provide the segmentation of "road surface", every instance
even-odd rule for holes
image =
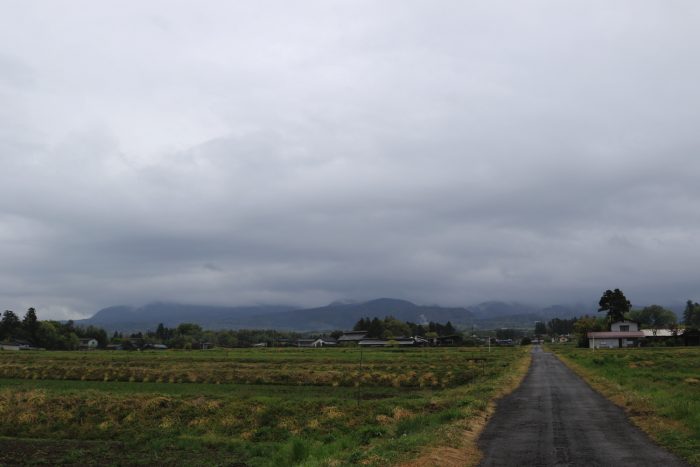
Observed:
[[[487,425],[478,442],[479,447],[484,454],[481,466],[619,466],[650,466],[659,467],[688,466],[677,458],[656,445],[640,430],[631,424],[622,410],[600,395],[550,353],[545,352],[537,345],[533,350],[533,363],[520,387],[499,402],[494,415]]]

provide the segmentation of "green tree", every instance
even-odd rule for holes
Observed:
[[[554,318],[547,323],[547,328],[548,334],[555,335],[565,335],[570,334],[574,332],[574,326],[578,318],[566,319]]]
[[[6,310],[3,314],[2,319],[0,322],[0,338],[9,338],[14,336],[21,327],[21,323],[19,319],[15,313],[10,310]]]
[[[623,292],[619,289],[615,289],[614,291],[606,290],[599,301],[599,311],[607,311],[608,320],[609,324],[618,321],[622,321],[625,319],[625,315],[630,311],[631,305],[630,301],[625,297]]]
[[[200,325],[193,323],[182,323],[177,326],[176,331],[177,335],[190,336],[197,336],[202,333],[202,329]]]
[[[656,330],[669,327],[674,324],[675,324],[677,319],[675,313],[658,305],[651,305],[639,310],[633,310],[629,315],[632,320],[637,322],[644,327],[653,330],[655,335]]]
[[[384,319],[383,323],[383,329],[384,329],[382,333],[383,337],[396,337],[407,336],[411,334],[411,330],[408,324],[395,318],[391,316],[389,316]]]
[[[354,331],[367,331],[369,328],[371,322],[369,318],[368,317],[366,318],[362,318],[354,325],[353,330]]]
[[[369,324],[367,329],[368,333],[367,332],[367,337],[376,338],[381,338],[383,334],[384,330],[382,321],[378,317],[374,317]]]
[[[577,337],[577,345],[580,347],[588,347],[588,341],[587,332],[599,332],[606,328],[606,318],[599,318],[592,316],[584,316],[577,319],[573,327],[574,332]]]
[[[51,350],[63,349],[63,341],[58,327],[54,321],[39,321],[36,333],[35,345]]]
[[[522,333],[515,329],[509,328],[501,328],[496,330],[496,338],[505,340],[506,339],[510,339],[514,340],[518,338]]]
[[[686,307],[683,313],[683,321],[687,328],[700,328],[700,304],[691,302],[691,300],[687,300]]]
[[[23,319],[22,323],[22,327],[28,337],[33,341],[35,341],[37,336],[37,332],[39,327],[39,322],[37,318],[35,308],[29,308],[26,313]]]
[[[538,320],[535,324],[534,334],[539,336],[546,335],[547,333],[547,328],[544,322]]]
[[[80,343],[80,339],[76,333],[74,332],[70,332],[67,337],[66,336],[65,343],[66,347],[70,350],[77,350],[79,347]]]

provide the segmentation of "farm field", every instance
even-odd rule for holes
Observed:
[[[594,387],[626,410],[631,419],[661,445],[674,452],[692,464],[700,466],[700,347],[642,348],[599,350],[582,349],[566,346],[551,345],[548,349],[554,351],[562,360],[583,377]]]
[[[407,461],[434,446],[460,447],[471,420],[484,412],[491,398],[508,382],[524,372],[527,348],[494,348],[492,352],[476,348],[383,349],[270,349],[198,351],[128,352],[0,352],[0,464],[24,464],[47,465],[71,463],[111,465],[169,464],[174,465],[342,465],[358,463],[382,465]]]

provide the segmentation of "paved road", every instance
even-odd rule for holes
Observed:
[[[498,403],[495,413],[477,442],[485,457],[480,465],[501,467],[514,466],[649,466],[660,467],[687,466],[683,462],[654,444],[643,432],[631,424],[622,410],[601,396],[550,353],[544,352],[537,345],[533,350],[533,363],[521,386]]]

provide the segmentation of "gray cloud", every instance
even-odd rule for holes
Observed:
[[[697,24],[700,8],[692,2],[442,2],[215,2],[65,2],[7,3],[0,6],[0,202],[0,297],[5,308],[38,307],[41,317],[78,317],[108,305],[163,300],[225,304],[282,303],[316,305],[336,299],[390,296],[426,303],[465,305],[488,299],[520,300],[534,303],[595,302],[604,288],[621,287],[635,303],[668,303],[700,298],[700,285],[693,280],[700,256],[698,206],[700,73]]]

